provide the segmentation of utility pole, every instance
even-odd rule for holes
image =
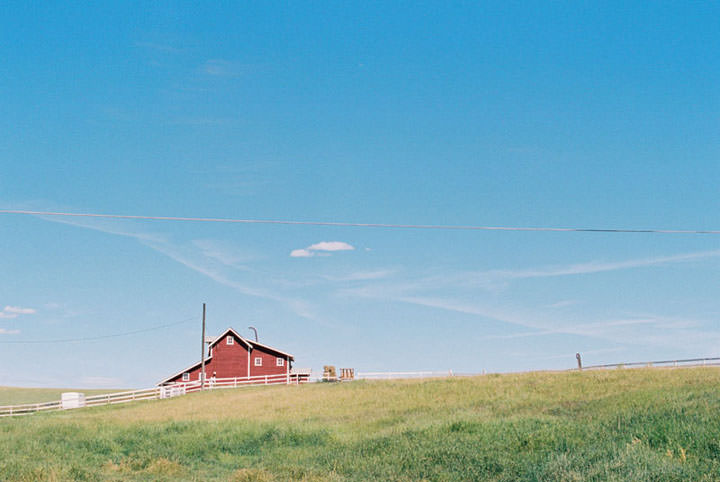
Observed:
[[[206,305],[207,304],[203,303],[202,322],[202,329],[201,352],[201,390],[204,390],[205,376],[205,342],[206,320]]]

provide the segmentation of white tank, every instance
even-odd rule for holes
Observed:
[[[85,395],[84,393],[74,392],[66,392],[61,394],[61,405],[62,409],[68,409],[86,407]]]

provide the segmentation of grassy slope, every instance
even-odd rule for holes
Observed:
[[[40,403],[60,400],[62,392],[79,392],[83,393],[87,396],[110,393],[128,390],[130,389],[82,389],[38,388],[29,388],[7,387],[0,386],[0,406],[33,403]]]
[[[0,420],[0,474],[7,480],[233,480],[371,480],[712,480],[720,480],[720,369],[666,369],[573,373],[541,373],[434,380],[319,384],[297,387],[263,387],[195,394],[168,400],[36,415],[24,418]]]

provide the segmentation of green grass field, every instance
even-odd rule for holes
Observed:
[[[601,372],[535,373],[427,380],[361,382],[249,388],[199,393],[173,399],[41,414],[15,419],[0,419],[0,479],[5,480],[405,480],[720,480],[720,370],[712,368],[646,369]]]
[[[74,389],[42,388],[27,388],[5,387],[0,387],[0,406],[33,403],[38,403],[56,401],[60,400],[62,392],[82,392],[87,396],[110,393],[129,390],[130,389]]]

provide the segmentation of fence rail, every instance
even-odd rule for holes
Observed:
[[[200,380],[172,384],[145,389],[104,394],[85,397],[82,406],[88,407],[126,403],[136,401],[162,399],[183,395],[204,389],[210,390],[228,388],[236,388],[249,386],[272,385],[295,385],[305,383],[308,379],[308,374],[297,374],[291,373],[278,375],[265,375],[249,377],[206,379],[203,387]],[[64,408],[62,400],[49,402],[4,406],[0,406],[0,417],[27,415],[38,412],[49,410],[60,410]]]
[[[358,372],[356,375],[356,379],[396,379],[419,378],[447,377],[454,375],[452,370],[448,370],[446,371],[416,371],[394,372]]]
[[[582,370],[614,369],[621,368],[648,367],[683,367],[706,366],[720,366],[720,357],[714,357],[712,358],[704,358],[684,359],[668,360],[654,361],[638,362],[620,363],[582,366]]]
[[[49,410],[55,410],[59,409],[61,405],[61,401],[51,401],[53,402],[48,402],[29,404],[25,404],[9,406],[0,406],[0,417],[26,415],[40,411]]]

